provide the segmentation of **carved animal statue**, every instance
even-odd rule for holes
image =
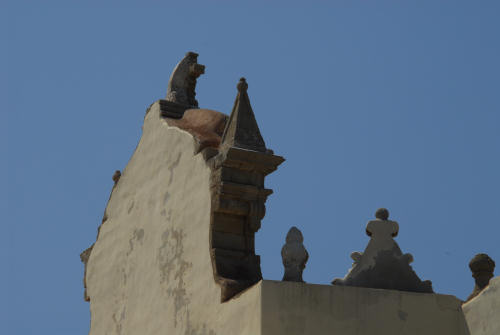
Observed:
[[[196,94],[195,90],[196,86],[196,81],[199,76],[205,72],[205,66],[197,63],[198,54],[193,52],[188,52],[184,58],[178,63],[171,75],[168,85],[166,100],[190,107],[198,107],[198,103],[195,98]]]

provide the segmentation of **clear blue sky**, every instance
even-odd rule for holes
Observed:
[[[304,275],[306,282],[326,284],[345,274],[351,263],[349,253],[363,250],[368,240],[363,228],[378,207],[387,207],[401,228],[397,240],[403,250],[414,255],[413,267],[422,279],[431,279],[437,292],[465,298],[474,286],[467,263],[477,252],[486,252],[500,265],[500,3],[496,1],[339,1],[307,3],[272,2],[251,5],[230,1],[190,2],[184,6],[163,1],[111,2],[104,1],[52,2],[1,1],[0,105],[1,113],[1,208],[2,212],[0,334],[87,334],[89,326],[89,305],[83,301],[83,267],[78,254],[93,242],[112,186],[112,172],[125,167],[139,139],[145,110],[153,102],[165,96],[170,72],[187,50],[197,51],[207,73],[198,80],[197,96],[200,106],[229,113],[236,94],[235,85],[241,76],[247,77],[251,102],[267,146],[288,160],[265,181],[275,191],[267,203],[268,212],[256,237],[257,253],[261,255],[264,278],[282,279],[280,251],[286,233],[293,224],[302,230],[310,257]]]

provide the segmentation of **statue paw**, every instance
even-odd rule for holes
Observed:
[[[355,263],[359,262],[363,254],[362,252],[352,252],[350,255],[351,259],[353,259]]]

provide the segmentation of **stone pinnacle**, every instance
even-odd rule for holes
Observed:
[[[245,78],[243,76],[238,83],[237,86],[238,91],[241,92],[246,92],[248,88],[248,85]]]

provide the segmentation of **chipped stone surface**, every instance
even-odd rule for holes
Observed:
[[[201,154],[195,154],[196,140],[191,134],[176,127],[170,127],[162,117],[159,103],[154,103],[145,119],[142,138],[137,148],[113,190],[106,211],[106,220],[101,226],[99,236],[87,261],[86,281],[91,313],[91,335],[112,334],[139,334],[143,335],[164,333],[179,334],[234,334],[233,329],[241,329],[240,334],[260,334],[259,293],[258,289],[224,304],[220,304],[220,289],[214,280],[209,248],[209,236],[211,203],[210,184],[210,168]],[[244,314],[245,318],[234,317],[234,313]]]
[[[176,119],[168,118],[166,120],[169,125],[174,126],[187,131],[193,135],[196,139],[198,144],[196,151],[200,151],[208,147],[217,148],[220,144],[225,125],[228,118],[225,114],[216,111],[205,109],[187,109],[181,119]]]

